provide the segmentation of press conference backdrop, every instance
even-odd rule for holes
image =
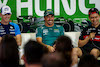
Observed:
[[[22,17],[27,16],[31,16],[32,18],[34,17],[38,18],[43,17],[44,14],[43,14],[46,9],[53,9],[54,11],[55,17],[63,17],[67,20],[71,20],[75,23],[77,23],[81,24],[81,23],[85,18],[85,20],[89,20],[88,17],[88,11],[90,8],[94,8],[95,7],[99,9],[100,11],[100,0],[0,0],[0,9],[3,5],[7,5],[10,6],[12,11],[12,15],[10,20],[14,22],[14,23],[18,23],[18,21],[17,21],[19,16]],[[1,16],[0,19],[1,21]],[[33,20],[34,22],[34,19]]]

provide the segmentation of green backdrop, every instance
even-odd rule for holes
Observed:
[[[12,11],[11,21],[12,20],[14,22],[18,22],[16,21],[18,16],[26,16],[31,15],[29,14],[28,13],[28,12],[31,13],[32,16],[35,17],[39,17],[43,16],[43,12],[41,12],[41,15],[40,12],[35,12],[37,11],[44,11],[48,8],[50,8],[54,10],[56,18],[57,17],[63,17],[67,19],[72,19],[74,22],[81,23],[82,20],[84,19],[88,19],[88,15],[87,11],[91,8],[97,7],[96,8],[100,9],[100,8],[98,8],[100,5],[99,6],[100,0],[1,0],[0,3],[0,9],[1,7],[1,6],[6,5],[10,6]],[[58,14],[56,10],[56,9],[58,9]],[[39,7],[40,8],[37,8],[37,4]],[[21,6],[21,9],[18,9],[18,7],[20,8]],[[29,7],[33,7],[31,8],[29,10]],[[67,11],[72,11],[68,13]],[[50,4],[51,6],[51,7],[49,6]],[[74,12],[73,13],[73,14],[70,13]],[[1,21],[1,16],[0,19]],[[59,7],[56,7],[57,6]]]

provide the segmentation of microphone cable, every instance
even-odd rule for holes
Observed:
[[[93,41],[94,39],[93,37],[92,40],[92,45],[99,49],[100,51],[100,47],[96,46]]]

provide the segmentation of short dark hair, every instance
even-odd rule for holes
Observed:
[[[99,10],[96,8],[91,8],[88,12],[89,16],[94,13],[95,13],[99,14]]]
[[[73,49],[72,40],[67,36],[63,35],[63,36],[58,37],[58,40],[57,38],[55,45],[56,43],[56,49],[55,50],[59,52],[62,52],[63,53],[65,58],[67,62],[66,61],[67,66],[70,66],[72,62],[72,58],[71,60],[72,54],[71,56],[72,52],[72,47]]]
[[[46,47],[45,47],[37,42],[32,40],[30,40],[25,44],[24,49],[24,53],[26,60],[27,63],[30,64],[40,63],[41,57],[42,59],[43,54],[48,52]]]
[[[80,59],[79,64],[78,62],[78,67],[98,67],[97,63],[98,63],[96,58],[92,55],[88,54],[83,55]]]
[[[66,66],[66,62],[65,58],[62,53],[56,52],[52,53],[49,53],[43,56],[42,61],[42,67],[68,67],[70,66]]]
[[[4,35],[2,38],[1,42],[0,43],[0,63],[3,64],[11,65],[15,65],[15,67],[18,65],[19,65],[19,55],[18,46],[16,41],[14,37],[10,35]]]
[[[71,39],[67,36],[63,36],[65,35],[58,37],[58,39],[56,41],[56,50],[58,51],[67,52],[71,52],[73,47]]]

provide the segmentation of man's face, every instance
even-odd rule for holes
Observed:
[[[2,19],[2,21],[4,24],[8,24],[11,16],[11,14],[4,14],[6,15],[1,15]]]
[[[49,25],[53,25],[54,23],[54,15],[49,15],[44,17],[45,23],[45,24]]]
[[[95,26],[99,24],[99,19],[100,17],[98,13],[93,13],[95,14],[91,14],[89,17],[90,20],[93,26]]]

